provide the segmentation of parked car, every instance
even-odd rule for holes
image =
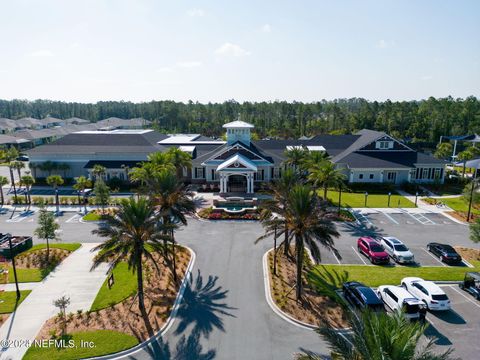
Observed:
[[[445,293],[438,285],[431,281],[426,281],[421,278],[415,277],[407,277],[402,279],[401,284],[407,291],[418,299],[424,302],[429,310],[448,310],[452,307],[449,299]]]
[[[380,243],[384,246],[385,250],[388,254],[395,262],[403,264],[414,263],[415,259],[413,253],[409,250],[407,246],[398,239],[394,237],[381,237]]]
[[[19,161],[27,162],[29,161],[29,157],[26,155],[21,155],[17,157],[16,160]]]
[[[360,237],[357,241],[357,247],[359,252],[364,254],[370,261],[371,263],[376,264],[389,264],[389,255],[385,251],[384,247],[374,239],[370,237]]]
[[[421,309],[424,305],[422,301],[421,301],[415,297],[402,287],[396,286],[387,285],[385,286],[381,286],[377,289],[379,296],[386,305],[393,311],[401,311],[407,319],[414,320],[418,320],[420,317],[420,313]]]
[[[478,300],[480,300],[480,273],[478,272],[466,272],[465,275],[463,282],[459,284],[459,287],[463,290],[469,293]]]
[[[452,246],[446,244],[442,244],[433,242],[427,244],[427,250],[438,257],[443,262],[450,264],[459,264],[463,261],[461,257]]]
[[[362,283],[353,281],[344,283],[342,288],[344,296],[352,305],[358,308],[363,309],[368,308],[376,312],[384,311],[383,303],[374,290],[367,286]]]

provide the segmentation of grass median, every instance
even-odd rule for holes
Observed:
[[[11,291],[1,292],[0,295],[0,314],[6,314],[11,313],[15,310],[17,306],[21,304],[26,297],[30,294],[31,290],[24,290],[19,292],[21,295],[19,300],[17,301],[16,295],[16,291]]]
[[[94,301],[91,308],[91,311],[96,311],[110,306],[119,303],[133,294],[137,291],[137,284],[136,275],[132,271],[128,269],[128,265],[124,262],[121,262],[113,269],[114,283],[110,289],[108,286],[108,279],[105,280]]]
[[[360,193],[342,192],[341,199],[341,206],[343,207],[360,208],[365,207],[365,192]],[[388,194],[369,194],[367,198],[367,207],[374,208],[388,208]],[[396,194],[392,194],[390,198],[390,207],[412,208],[416,207],[415,204],[403,196]],[[338,206],[339,192],[330,189],[327,194],[328,199],[335,205]],[[322,191],[320,195],[324,195]]]
[[[419,277],[426,280],[437,281],[462,281],[466,272],[471,271],[480,271],[480,261],[471,261],[471,264],[476,268],[449,266],[421,267],[399,266],[381,266],[359,265],[317,265],[316,267],[320,272],[327,273],[337,272],[338,273],[347,272],[349,281],[358,281],[363,283],[368,286],[375,287],[382,285],[399,285],[403,277]],[[334,284],[339,288],[343,284]]]
[[[88,331],[69,334],[65,339],[66,344],[69,345],[69,340],[73,340],[72,347],[57,347],[53,344],[44,347],[36,346],[31,346],[23,358],[25,360],[41,360],[45,359],[54,360],[68,360],[88,358],[101,355],[112,354],[132,347],[138,344],[138,340],[134,337],[130,335],[110,330],[98,330],[94,331]],[[84,345],[89,343],[89,346]]]

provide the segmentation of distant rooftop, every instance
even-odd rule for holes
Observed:
[[[150,129],[115,129],[113,130],[86,130],[75,132],[77,134],[144,134],[154,131]]]
[[[250,124],[240,120],[237,120],[232,122],[224,124],[223,127],[224,128],[254,128],[254,125]]]

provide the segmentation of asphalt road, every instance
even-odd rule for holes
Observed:
[[[269,239],[255,245],[254,241],[262,232],[261,226],[254,222],[207,222],[190,219],[187,227],[177,233],[177,241],[192,248],[197,254],[192,283],[188,288],[177,319],[160,344],[153,349],[136,354],[133,359],[292,359],[293,354],[303,349],[327,355],[328,351],[325,343],[314,332],[296,327],[278,317],[269,307],[265,300],[262,267],[262,255],[273,245]],[[356,238],[369,234],[379,234],[395,236],[403,240],[414,252],[421,264],[443,266],[422,249],[428,242],[437,241],[480,248],[468,239],[468,227],[457,224],[438,214],[427,214],[419,221],[406,214],[371,214],[362,219],[362,224],[339,224],[341,235],[336,244],[342,256],[338,261],[331,253],[323,249],[323,263],[363,263],[356,251]],[[452,299],[455,312],[448,314],[428,314],[431,323],[430,334],[438,337],[437,343],[439,350],[453,345],[456,349],[455,355],[470,360],[480,349],[476,341],[480,327],[479,308],[449,287],[448,294]],[[57,219],[61,226],[60,236],[63,242],[97,242],[102,240],[90,233],[97,225],[78,222],[80,217],[74,213],[67,213]],[[37,214],[17,217],[18,212],[10,219],[11,213],[0,215],[0,232],[10,232],[17,235],[32,235],[36,225]]]

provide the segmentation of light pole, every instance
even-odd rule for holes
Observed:
[[[21,296],[18,283],[16,268],[15,263],[15,258],[14,258],[12,245],[11,238],[12,238],[11,234],[7,234],[9,243],[10,253],[11,258],[12,262],[12,266],[14,274],[15,283],[16,287],[16,291],[17,301]]]
[[[338,206],[338,214],[340,214],[341,206],[341,201],[342,189],[342,185],[340,182],[339,191]]]
[[[415,206],[417,206],[417,202],[418,196],[419,195],[418,190],[415,195]]]
[[[365,202],[364,206],[367,207],[367,204],[368,192],[365,192]]]
[[[468,211],[467,216],[467,222],[469,222],[471,214],[471,210],[473,198],[474,191],[476,183],[476,180],[474,179],[472,179],[472,182],[470,195]]]
[[[390,191],[388,194],[388,207],[390,207],[390,203],[391,193]]]

